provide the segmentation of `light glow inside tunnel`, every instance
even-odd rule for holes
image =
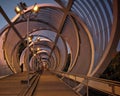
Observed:
[[[31,14],[31,8],[34,6],[28,6],[27,10],[24,11],[23,15],[24,15],[23,17],[19,15],[17,15],[11,20],[13,25],[19,33],[22,38],[22,39],[19,38],[15,31],[9,24],[2,28],[0,34],[1,32],[0,39],[1,45],[0,50],[1,54],[0,58],[0,62],[4,62],[4,65],[0,64],[0,66],[9,66],[4,68],[7,68],[6,69],[5,73],[1,73],[1,75],[12,73],[16,73],[20,72],[20,64],[24,62],[26,68],[27,64],[27,57],[26,53],[28,49],[26,45],[27,29],[26,30],[27,24],[26,15],[29,15],[29,36],[32,36],[32,42],[29,46],[29,51],[30,58],[29,62],[33,63],[32,62],[34,56],[33,54],[37,52],[37,48],[41,48],[40,49],[38,53],[40,57],[46,59],[47,62],[49,62],[49,70],[56,71],[60,72],[65,70],[66,68],[68,73],[88,75],[89,76],[99,76],[105,69],[108,65],[110,61],[111,60],[107,60],[107,56],[118,48],[117,47],[118,43],[116,44],[116,48],[112,49],[110,49],[113,45],[116,33],[113,29],[116,22],[114,19],[117,18],[114,11],[116,7],[115,5],[116,1],[110,0],[55,0],[54,3],[46,3],[44,4],[38,3],[39,8],[40,8],[39,12],[35,14]],[[70,62],[69,66],[66,66],[67,62],[68,54],[70,54]],[[31,47],[34,52],[34,53],[30,50]],[[100,69],[104,66],[105,66],[104,69]],[[114,42],[119,42],[119,40],[117,40]],[[24,69],[27,70],[27,68]],[[15,37],[13,38],[10,37]]]
[[[0,19],[2,18],[0,27],[1,28],[0,33],[0,77],[3,76],[22,72],[21,71],[21,66],[23,63],[23,71],[32,72],[37,72],[40,66],[46,66],[49,72],[53,72],[59,76],[61,76],[63,81],[66,81],[68,85],[72,85],[76,91],[84,90],[86,85],[82,85],[84,82],[88,87],[96,88],[94,84],[102,86],[103,83],[107,88],[102,91],[109,89],[113,92],[112,93],[118,94],[117,91],[113,91],[112,89],[117,88],[116,85],[111,87],[110,84],[97,81],[88,81],[87,77],[91,78],[101,78],[101,76],[108,67],[115,56],[120,50],[120,31],[119,27],[120,23],[119,24],[120,18],[119,20],[120,12],[120,0],[41,0],[31,0],[33,1],[25,0],[22,1],[29,5],[16,15],[14,13],[14,19],[11,19],[11,16],[6,16],[13,13],[8,12],[8,8],[5,10],[5,5],[1,5],[5,1],[1,0],[0,3]],[[10,6],[17,5],[18,1],[9,1]],[[40,10],[33,13],[32,10],[36,4]],[[3,27],[4,24],[1,23],[7,22],[8,24]],[[10,10],[15,10],[11,7]],[[67,81],[73,82],[72,83],[67,82]]]

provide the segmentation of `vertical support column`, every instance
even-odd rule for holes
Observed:
[[[86,77],[86,81],[87,85],[86,84],[87,88],[87,96],[89,96],[89,90],[88,81],[88,77]]]
[[[30,75],[29,77],[30,73],[29,60],[29,39],[28,41],[29,34],[29,16],[27,16],[27,59],[28,71],[28,86],[30,86]]]
[[[62,32],[64,25],[66,19],[68,15],[68,13],[72,5],[73,1],[74,0],[70,0],[67,7],[68,8],[64,8],[64,14],[60,25],[58,29],[58,32],[55,38],[53,48],[52,47],[51,51],[49,55],[49,58],[51,58],[51,56],[55,48],[59,38],[59,36]]]

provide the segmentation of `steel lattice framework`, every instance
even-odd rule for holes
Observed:
[[[118,19],[119,14],[118,0],[55,0],[58,4],[59,5],[47,4],[39,4],[40,10],[35,16],[31,15],[30,17],[29,30],[29,34],[33,36],[34,38],[39,37],[44,39],[40,39],[40,41],[35,43],[34,45],[37,49],[38,45],[41,49],[42,50],[38,53],[48,64],[49,62],[49,69],[53,71],[53,70],[59,72],[63,71],[66,65],[66,64],[69,53],[71,57],[70,64],[67,69],[68,69],[67,72],[73,74],[80,74],[90,76],[95,76],[99,77],[99,76],[105,69],[108,65],[112,57],[111,55],[116,53],[116,49],[119,41],[120,36],[119,33],[120,30],[118,26],[119,24]],[[21,16],[20,15],[16,15],[14,19],[12,21],[13,23],[6,18],[5,15],[1,10],[1,12],[8,22],[10,24],[4,28],[1,32],[1,38],[5,38],[0,40],[0,42],[2,42],[1,46],[3,54],[1,54],[2,58],[4,54],[3,62],[4,61],[6,61],[6,63],[13,72],[19,72],[20,70],[19,65],[22,61],[26,62],[26,48],[23,50],[19,60],[18,55],[17,57],[18,53],[20,44],[26,39],[26,31],[27,33],[26,24],[26,18],[21,18]],[[31,5],[24,13],[25,15],[29,15],[32,8],[32,6]],[[32,57],[30,62],[32,62],[33,57]]]

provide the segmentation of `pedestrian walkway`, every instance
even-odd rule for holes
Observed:
[[[58,78],[57,77],[57,76],[53,74],[48,71],[44,71],[42,75],[37,74],[39,75],[30,74],[30,78],[34,77],[32,78],[34,79],[30,79],[30,83],[31,87],[30,85],[29,87],[27,82],[21,82],[23,81],[27,81],[28,76],[27,72],[25,72],[14,74],[10,76],[0,79],[0,96],[78,96],[73,90],[66,85],[63,81]],[[36,78],[37,76],[38,78],[38,79]],[[37,87],[36,85],[37,83]]]
[[[17,96],[24,87],[26,84],[21,84],[21,80],[26,80],[27,78],[27,73],[25,72],[21,73],[20,73],[12,75],[2,79],[0,79],[0,96]]]
[[[29,76],[29,81],[30,81],[28,86],[28,74],[27,72],[23,72],[21,73],[13,74],[13,75],[0,79],[0,96],[28,96],[28,94],[30,94],[29,96],[31,96],[32,92],[35,92],[32,90],[34,90],[36,85],[34,85],[38,83],[36,83],[37,81],[35,80],[39,80],[39,74],[35,73],[30,73]]]
[[[34,96],[78,96],[73,90],[66,85],[65,84],[65,83],[58,78],[57,79],[56,75],[53,74],[48,71],[45,71],[41,76],[38,83],[37,87],[33,95]]]

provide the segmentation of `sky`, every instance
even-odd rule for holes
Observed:
[[[53,0],[0,0],[0,5],[6,13],[10,20],[11,19],[16,15],[16,14],[14,10],[18,3],[19,4],[21,1],[26,3],[28,5],[26,6],[31,6],[35,4],[36,3],[55,3],[55,1]],[[3,16],[0,14],[0,29],[2,29],[7,23]]]

